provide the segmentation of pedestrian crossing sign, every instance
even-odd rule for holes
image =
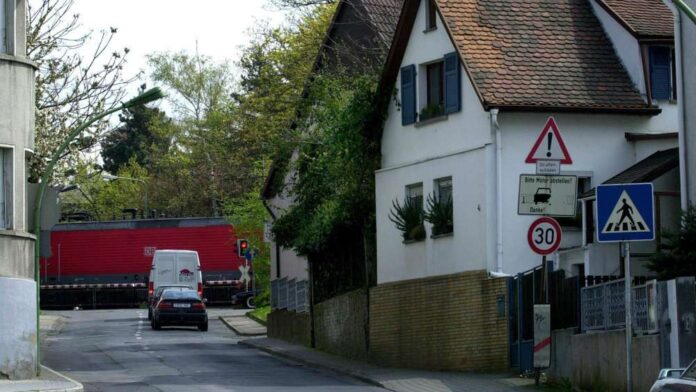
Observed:
[[[654,209],[653,186],[649,182],[640,184],[613,184],[601,185],[597,187],[597,218],[596,216],[598,242],[647,241],[655,240]]]

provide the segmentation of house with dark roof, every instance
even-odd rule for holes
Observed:
[[[519,214],[520,182],[522,174],[535,174],[537,168],[527,160],[533,149],[560,161],[560,174],[577,176],[577,196],[592,190],[595,186],[616,177],[655,182],[657,191],[664,194],[661,207],[665,217],[678,215],[678,170],[674,158],[677,145],[677,107],[675,100],[672,12],[659,0],[526,0],[407,0],[403,8],[382,81],[383,87],[396,89],[395,98],[389,103],[382,138],[382,167],[376,174],[377,258],[377,284],[373,300],[379,302],[376,293],[440,284],[444,304],[467,290],[486,294],[471,304],[466,296],[459,307],[469,314],[465,321],[486,319],[480,330],[506,329],[503,312],[496,313],[496,298],[507,296],[494,277],[515,275],[541,265],[542,259],[528,245],[528,229],[537,216]],[[581,203],[570,195],[569,205],[576,203],[576,214],[560,219],[563,235],[559,251],[548,256],[556,268],[564,269],[570,274],[621,275],[618,245],[595,245],[587,226],[593,213],[591,200]],[[416,354],[386,355],[389,364],[459,369],[484,369],[501,368],[492,358],[477,360],[480,350],[505,353],[506,349],[483,340],[483,333],[464,345],[472,350],[448,350],[439,354],[445,363],[433,366],[431,357],[420,355],[428,345],[409,347]],[[383,335],[396,334],[392,343],[417,330],[420,326],[402,322],[397,330],[385,323]],[[641,258],[655,249],[655,242],[636,249],[634,274],[646,275]],[[409,304],[427,313],[441,306],[432,296],[426,304]],[[414,209],[426,213],[423,225],[402,212]],[[373,326],[372,349],[380,351],[378,326]],[[400,217],[416,221],[405,229],[396,224]],[[559,131],[550,136],[544,132],[551,119]],[[435,319],[449,319],[453,314],[430,314]],[[432,326],[441,335],[447,336],[447,327]],[[473,283],[472,276],[480,276],[482,283]],[[456,331],[448,338],[463,339]],[[651,170],[657,160],[661,170]],[[559,135],[566,149],[560,149]]]
[[[312,71],[308,77],[303,95],[306,99],[314,75],[323,71],[348,68],[353,72],[372,72],[382,70],[394,33],[403,0],[340,0],[336,6],[336,10],[313,65]],[[310,345],[311,323],[309,313],[309,267],[307,258],[281,246],[271,239],[271,271],[272,291],[271,300],[273,311],[269,316],[268,335]],[[278,157],[272,165],[261,193],[265,205],[273,220],[280,217],[294,204],[293,185],[296,174],[294,166],[298,158],[298,153],[296,149],[287,156]],[[305,120],[298,117],[291,126],[311,128],[312,124],[307,124]],[[296,297],[292,301],[287,297]]]

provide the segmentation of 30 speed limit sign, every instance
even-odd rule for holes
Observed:
[[[560,245],[561,241],[562,231],[560,225],[555,219],[548,217],[542,217],[532,223],[528,231],[528,242],[532,250],[536,253],[542,255],[547,255],[556,251]]]

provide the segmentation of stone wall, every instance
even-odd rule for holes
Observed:
[[[280,339],[291,343],[300,344],[308,347],[311,346],[311,321],[309,313],[297,313],[293,311],[281,310],[275,310],[268,315],[267,322],[267,336],[273,338]]]
[[[315,305],[314,309],[315,323],[315,340],[317,349],[349,358],[362,360],[367,359],[366,325],[367,297],[363,288],[333,298]]]
[[[552,381],[570,380],[574,386],[589,390],[626,391],[626,365],[625,334],[624,330],[575,334],[572,329],[552,331],[552,347],[551,365],[548,373]],[[632,363],[633,391],[638,392],[647,392],[655,380],[660,369],[660,360],[659,339],[658,335],[633,337],[632,346]]]
[[[382,284],[372,288],[370,295],[370,360],[378,364],[388,366],[440,370],[471,371],[506,371],[509,367],[508,352],[509,354],[507,311],[507,278],[490,279],[485,271],[473,271],[463,273]]]

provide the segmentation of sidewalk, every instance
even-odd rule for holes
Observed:
[[[246,316],[242,315],[243,316],[219,316],[220,320],[229,328],[233,330],[237,335],[244,336],[259,336],[266,335],[267,332],[266,327]]]
[[[322,368],[353,377],[367,383],[397,392],[520,392],[528,389],[534,384],[534,380],[515,377],[505,374],[479,374],[444,372],[436,372],[402,369],[386,368],[357,361],[350,360],[324,353],[302,346],[290,344],[280,340],[268,338],[255,338],[241,341],[238,344],[261,350],[271,354],[314,367]]]
[[[31,391],[52,392],[82,392],[83,388],[82,384],[44,366],[42,366],[41,378],[26,380],[0,380],[0,392],[27,392]],[[65,324],[65,317],[54,315],[42,315],[40,317],[40,340],[43,345],[46,337],[58,334]]]

